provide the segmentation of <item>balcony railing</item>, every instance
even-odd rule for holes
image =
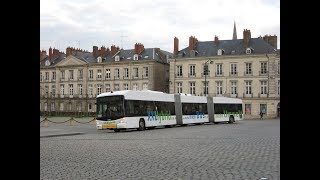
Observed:
[[[265,97],[269,97],[269,93],[263,93],[265,94],[258,93],[258,97],[261,98]]]
[[[208,73],[201,73],[201,77],[206,77],[204,76],[210,77],[210,72],[206,72]]]
[[[179,78],[183,77],[183,74],[182,73],[180,74],[175,74],[176,79],[177,78]]]

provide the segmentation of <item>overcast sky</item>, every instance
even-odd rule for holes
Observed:
[[[190,35],[194,36],[200,41],[213,41],[216,34],[220,40],[227,40],[232,39],[234,22],[236,22],[237,34],[238,39],[243,39],[243,29],[249,29],[251,32],[251,37],[254,38],[268,34],[278,36],[278,48],[280,48],[280,0],[167,0],[62,0],[40,0],[40,50],[48,50],[50,46],[65,52],[68,46],[79,48],[92,52],[92,46],[102,46],[109,47],[114,45],[127,49],[133,49],[135,43],[143,43],[145,48],[150,48],[157,47],[169,52],[173,52],[173,40],[176,36],[179,40],[179,50],[188,46],[188,42]]]

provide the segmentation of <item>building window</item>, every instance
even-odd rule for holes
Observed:
[[[60,103],[60,111],[64,111],[64,104],[62,103]]]
[[[217,95],[222,95],[223,94],[222,87],[222,81],[217,81],[216,84]]]
[[[97,93],[98,95],[102,93],[102,85],[101,84],[97,84]]]
[[[47,103],[44,103],[44,111],[47,111]]]
[[[124,90],[128,90],[129,88],[127,83],[126,83],[122,86],[124,86]]]
[[[143,70],[143,74],[144,72],[143,77],[148,77],[149,73],[149,71],[148,67],[144,67]]]
[[[245,104],[245,114],[247,115],[251,115],[251,104]]]
[[[52,80],[56,80],[56,72],[52,72]]]
[[[223,74],[222,69],[222,64],[216,64],[216,75],[220,75],[221,76]]]
[[[73,70],[69,70],[69,79],[72,80],[74,79],[74,71]]]
[[[83,94],[83,91],[82,84],[78,84],[78,94],[81,95]]]
[[[52,85],[51,92],[53,96],[54,96],[56,92],[54,91],[56,91],[55,86],[56,85]]]
[[[247,95],[251,95],[252,93],[251,89],[253,88],[251,87],[252,81],[245,81],[245,92]]]
[[[119,91],[120,89],[119,84],[114,84],[114,91]]]
[[[40,72],[40,81],[41,83],[43,79],[42,75],[42,72]]]
[[[52,102],[51,105],[51,111],[55,111],[55,103]]]
[[[277,90],[279,96],[280,94],[280,80],[278,80],[278,87],[277,85],[278,92]]]
[[[134,60],[138,60],[138,54],[135,54],[134,56]]]
[[[182,93],[182,82],[177,82],[177,93]]]
[[[89,79],[92,80],[93,78],[93,70],[89,70]]]
[[[69,95],[73,95],[74,93],[73,88],[73,84],[69,84]]]
[[[106,88],[106,92],[110,92],[110,84],[106,84],[105,86]]]
[[[182,77],[183,76],[182,67],[183,66],[177,66],[177,77]]]
[[[81,80],[83,79],[83,69],[79,69],[78,72],[78,79]]]
[[[61,84],[60,87],[60,94],[63,95],[64,95],[64,84]]]
[[[114,73],[116,73],[114,75],[116,79],[119,79],[120,77],[120,72],[118,68],[116,68]]]
[[[148,83],[143,83],[143,90],[148,90]]]
[[[138,68],[133,68],[133,78],[138,78],[138,74],[139,76],[138,72]]]
[[[195,82],[190,82],[190,94],[195,95]]]
[[[195,76],[196,75],[195,70],[195,65],[190,65],[189,68],[189,76]]]
[[[115,55],[115,61],[119,61],[120,59],[121,58],[117,55],[116,57]]]
[[[91,113],[92,109],[92,104],[90,102],[88,105],[88,111],[90,111]]]
[[[252,63],[246,63],[246,69],[245,74],[247,75],[251,75],[252,73]]]
[[[99,69],[97,71],[97,79],[100,80],[102,79],[102,71],[103,70]]]
[[[49,79],[49,72],[45,72],[45,81],[48,81]]]
[[[260,81],[261,86],[261,90],[260,93],[263,94],[267,94],[267,81]]]
[[[267,74],[267,62],[261,62],[261,74]]]
[[[237,93],[237,82],[235,81],[231,81],[231,94],[236,95]]]
[[[89,95],[93,95],[93,86],[94,85],[90,84],[88,86],[88,93]]]
[[[246,54],[251,54],[251,48],[247,48],[246,50]]]
[[[262,112],[265,116],[267,113],[267,104],[260,104],[260,112]]]
[[[129,69],[128,68],[124,68],[124,77],[127,78],[129,77]]]
[[[133,84],[133,90],[138,90],[138,86],[135,82],[135,84]]]
[[[237,75],[237,64],[233,63],[232,65],[231,63],[231,67],[230,74],[233,75]]]
[[[110,79],[111,73],[110,69],[106,69],[106,79]]]
[[[61,72],[61,79],[64,80],[65,78],[65,71],[63,69]]]

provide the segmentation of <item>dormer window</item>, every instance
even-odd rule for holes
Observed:
[[[101,56],[97,57],[97,62],[100,63],[102,62],[102,58],[100,57]]]
[[[45,61],[45,66],[50,66],[50,61],[48,60]]]
[[[132,57],[135,58],[132,60],[138,60],[138,54],[136,54]]]
[[[223,55],[224,54],[224,50],[222,49],[218,49],[217,54],[218,55]]]
[[[119,61],[120,57],[118,55],[116,56],[115,57],[115,61]]]
[[[251,54],[252,53],[252,49],[251,48],[247,48],[246,50],[246,54]]]

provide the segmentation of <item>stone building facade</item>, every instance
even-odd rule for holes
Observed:
[[[189,39],[189,46],[179,50],[179,41],[177,37],[174,38],[174,53],[173,58],[169,59],[170,63],[169,93],[184,93],[199,96],[203,95],[212,96],[220,96],[241,98],[245,105],[244,110],[246,119],[258,118],[260,111],[265,112],[265,117],[270,118],[275,118],[280,116],[280,51],[277,47],[277,36],[273,36],[267,35],[263,37],[251,38],[251,31],[245,29],[243,32],[243,39],[236,39],[234,35],[232,40],[219,40],[217,36],[211,41],[198,41],[193,35]]]
[[[96,110],[95,103],[95,99],[97,95],[103,92],[107,92],[121,90],[141,90],[145,89],[157,91],[169,92],[168,80],[169,70],[168,58],[172,57],[172,53],[164,51],[158,48],[144,48],[143,44],[137,43],[133,49],[126,50],[120,49],[113,45],[110,49],[103,46],[99,49],[97,46],[93,46],[93,51],[89,52],[69,47],[66,50],[66,54],[59,51],[60,50],[50,48],[48,56],[45,51],[40,51],[40,112],[43,114],[60,115],[94,115]]]

